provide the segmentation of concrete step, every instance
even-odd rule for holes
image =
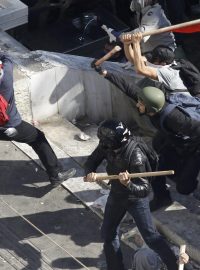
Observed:
[[[7,264],[12,264],[12,260],[20,262],[18,269],[48,269],[45,264],[49,265],[54,269],[72,269],[83,270],[84,268],[71,257],[69,253],[93,270],[99,269],[98,264],[103,260],[102,251],[102,245],[99,230],[99,224],[100,220],[75,197],[61,187],[53,189],[49,186],[47,174],[37,165],[34,159],[32,160],[13,144],[9,142],[0,142],[1,170],[0,174],[1,182],[0,215],[0,233],[0,255]],[[63,164],[69,167],[77,166],[77,175],[80,175],[78,165],[65,153],[63,157],[60,155],[61,160]],[[30,221],[54,241],[52,241],[44,235],[40,233],[21,218],[13,209],[13,208]],[[9,235],[14,235],[10,241]],[[55,152],[59,155],[59,149]],[[16,256],[16,259],[11,258]]]
[[[82,179],[84,172],[82,168],[81,168],[88,155],[90,154],[97,144],[98,140],[95,134],[97,127],[94,125],[84,125],[84,132],[90,135],[91,139],[87,141],[81,141],[78,135],[83,131],[71,123],[59,117],[55,117],[51,122],[42,123],[40,127],[46,134],[52,145],[54,150],[62,162],[64,161],[66,156],[71,156],[77,165],[78,174],[73,178],[70,179],[63,183],[63,186],[75,195],[80,200],[102,218],[102,212],[98,209],[93,207],[93,202],[98,198],[102,196],[102,187],[95,183],[84,183]],[[160,232],[161,232],[174,244],[178,246],[181,244],[186,243],[187,247],[187,251],[192,259],[193,259],[200,264],[200,216],[199,214],[200,202],[191,196],[182,196],[176,193],[174,186],[171,182],[171,189],[175,200],[174,204],[164,210],[157,211],[153,215],[155,222]],[[134,247],[134,243],[133,234],[136,230],[133,223],[128,221],[122,226],[122,230],[125,234],[124,240],[129,246]],[[28,152],[24,150],[31,157],[37,159],[31,150]],[[22,145],[17,144],[23,151],[27,146],[22,144]],[[99,171],[105,171],[104,167]]]

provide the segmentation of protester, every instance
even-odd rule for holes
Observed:
[[[141,138],[133,136],[125,125],[121,122],[117,120],[105,120],[100,125],[98,129],[97,135],[99,139],[99,144],[89,157],[85,164],[85,181],[92,182],[96,181],[96,170],[103,160],[107,161],[106,171],[108,175],[119,174],[119,180],[115,179],[110,181],[111,186],[111,190],[106,204],[102,229],[102,235],[104,242],[104,249],[107,265],[107,270],[124,270],[123,257],[120,247],[119,236],[119,226],[121,221],[128,211],[133,217],[139,230],[148,246],[158,253],[167,266],[169,270],[178,269],[175,256],[168,245],[162,237],[156,230],[150,213],[148,196],[150,189],[150,185],[148,180],[142,178],[130,179],[127,172],[140,172],[151,171],[156,157],[155,152],[144,143]]]
[[[192,111],[187,109],[188,97],[186,99],[184,106],[175,104],[176,99],[179,101],[184,100],[185,95],[180,94],[172,95],[174,104],[169,104],[170,99],[166,102],[164,93],[160,89],[153,87],[146,87],[142,89],[135,84],[133,80],[129,80],[121,76],[117,73],[111,73],[106,70],[101,70],[101,67],[94,68],[107,79],[119,88],[123,92],[134,100],[140,115],[147,115],[153,125],[158,131],[157,135],[153,138],[153,145],[157,152],[160,156],[158,170],[174,169],[176,173],[174,179],[176,182],[176,188],[179,193],[187,195],[193,192],[196,188],[198,183],[197,179],[200,169],[199,165],[200,159],[200,132],[199,117],[195,118],[195,113]],[[159,209],[161,207],[170,205],[172,202],[170,194],[167,188],[165,176],[160,176],[154,181],[152,181],[152,185],[154,193],[154,199],[149,203],[152,211]],[[195,108],[199,107],[200,98],[190,96],[189,104]],[[95,66],[94,61],[91,66]]]
[[[146,32],[159,29],[165,27],[172,25],[165,15],[163,10],[156,0],[132,0],[130,7],[131,11],[135,13],[138,20],[137,25],[138,23],[139,27],[127,33],[129,33]],[[174,51],[176,49],[176,45],[174,36],[172,32],[168,32],[157,35],[147,36],[142,39],[141,46],[142,54],[145,55],[152,51],[155,48],[160,45],[164,45],[170,48]],[[110,41],[115,41],[119,39],[124,33],[117,32],[111,28],[107,28],[104,26],[106,31],[110,37]],[[131,67],[130,62],[123,66],[127,69]]]
[[[44,133],[27,122],[23,121],[17,109],[15,102],[13,83],[13,64],[10,58],[5,54],[1,52],[0,57],[1,62],[0,69],[1,76],[0,77],[0,111],[1,109],[0,118],[0,140],[7,141],[15,141],[29,144],[37,154],[42,162],[47,172],[52,187],[56,187],[62,182],[75,174],[76,170],[72,169],[62,172],[56,156],[44,135]]]
[[[142,57],[141,49],[142,33],[135,33],[134,35],[128,34],[123,34],[121,38],[124,44],[127,59],[134,64],[136,72],[151,80],[142,80],[139,85],[142,87],[148,86],[150,85],[161,88],[163,90],[168,93],[185,92],[188,94],[187,88],[184,83],[180,76],[180,70],[173,68],[178,64],[174,61],[175,59],[175,55],[173,51],[168,47],[163,45],[159,45],[158,47],[154,48],[152,52],[148,54],[146,59],[143,55]]]
[[[153,250],[148,248],[149,247],[145,247],[140,249],[139,249],[134,253],[133,258],[132,266],[132,270],[164,270],[165,268],[165,266],[159,256]],[[189,256],[185,253],[181,253],[177,262],[183,264],[187,264],[189,260]],[[193,268],[189,266],[191,265],[187,265],[187,270],[191,269]]]
[[[157,3],[159,1],[153,0],[132,0],[130,7],[130,9],[134,12],[138,13],[139,22],[139,26],[138,28],[131,31],[131,33],[142,32],[142,33],[158,29],[169,26],[172,24],[170,22],[167,18],[161,6]],[[144,54],[151,51],[155,48],[160,45],[164,45],[170,48],[174,51],[176,47],[175,41],[173,33],[169,32],[168,32],[157,35],[148,36],[144,37],[141,44],[142,52]]]
[[[159,5],[157,0],[132,0],[130,6],[130,10],[136,15],[138,28],[132,30],[128,33],[146,32],[159,29],[165,27],[172,25],[167,18],[161,6]],[[164,45],[169,47],[174,51],[176,47],[175,39],[173,33],[169,32],[161,33],[162,34],[149,36],[144,37],[142,44],[142,52],[145,53],[152,51],[156,47],[160,45]],[[101,26],[107,33],[110,39],[110,42],[114,41],[118,41],[122,33],[115,30],[111,28],[109,28],[105,25]]]

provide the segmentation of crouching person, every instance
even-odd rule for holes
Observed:
[[[158,255],[153,250],[146,247],[147,248],[142,248],[137,251],[136,252],[133,257],[133,261],[132,270],[164,270],[166,269],[165,266]],[[186,265],[187,263],[187,270],[191,270],[193,269],[191,265],[188,264],[189,258],[189,257],[186,253],[182,253],[179,257],[177,263],[185,264]]]
[[[133,179],[129,179],[128,172],[142,172],[151,171],[151,166],[156,155],[139,137],[132,136],[129,130],[122,122],[115,120],[106,120],[100,124],[97,134],[99,139],[99,143],[97,147],[89,157],[85,164],[85,171],[86,175],[84,180],[90,182],[96,181],[96,170],[103,160],[107,160],[107,165],[106,170],[109,175],[115,174],[119,174],[121,180],[110,180],[111,190],[106,204],[102,229],[102,235],[104,242],[104,249],[108,270],[125,270],[119,239],[119,226],[121,221],[128,211],[133,217],[140,232],[148,246],[156,252],[157,252],[167,266],[169,270],[173,270],[178,269],[175,256],[168,245],[162,237],[157,231],[152,221],[149,205],[148,195],[150,190],[150,185],[148,180],[139,178]]]

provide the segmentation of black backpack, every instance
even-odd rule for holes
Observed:
[[[128,160],[129,165],[131,161],[132,154],[135,148],[138,146],[147,157],[148,158],[147,163],[147,170],[150,171],[156,171],[158,166],[158,156],[152,147],[147,145],[143,140],[141,137],[137,137],[133,136],[129,139],[131,140],[127,148],[125,155],[125,159]]]
[[[189,61],[184,59],[180,59],[177,61],[177,65],[173,65],[171,66],[173,69],[180,70],[180,76],[184,84],[192,96],[196,96],[200,94],[200,73],[198,69]]]

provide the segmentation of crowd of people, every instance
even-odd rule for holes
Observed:
[[[143,179],[129,179],[129,172],[141,172],[145,171],[175,169],[175,175],[171,179],[175,181],[177,192],[186,195],[191,194],[197,187],[198,183],[197,178],[200,171],[200,115],[198,110],[200,102],[200,72],[192,86],[187,83],[181,72],[176,56],[176,43],[173,33],[168,33],[143,37],[143,32],[161,28],[171,24],[165,15],[163,10],[157,1],[145,0],[133,0],[130,7],[132,11],[139,14],[139,27],[130,32],[116,35],[114,31],[108,31],[110,37],[114,35],[122,42],[126,59],[131,63],[138,74],[143,75],[143,79],[136,84],[133,76],[128,79],[118,73],[111,72],[97,65],[95,60],[90,64],[98,73],[113,84],[120,90],[135,101],[139,114],[148,116],[157,132],[152,141],[153,150],[143,142],[141,138],[134,136],[122,122],[114,120],[106,121],[100,124],[98,131],[99,144],[87,161],[85,165],[86,176],[85,181],[96,181],[96,169],[103,160],[107,160],[107,174],[119,174],[119,181],[110,180],[111,190],[107,201],[102,228],[102,237],[104,241],[104,249],[108,270],[124,270],[123,259],[119,243],[119,225],[126,212],[132,215],[143,238],[150,249],[143,249],[135,253],[133,261],[133,269],[153,269],[158,270],[162,268],[161,260],[168,269],[178,269],[175,256],[168,245],[157,231],[153,225],[150,212],[172,204],[172,199],[166,183],[166,175],[150,180],[154,196],[153,201],[148,202],[148,194],[149,190],[148,183]],[[187,253],[180,258],[184,264],[188,262]],[[154,155],[158,156],[157,166],[153,160]],[[185,269],[191,269],[189,264],[185,264]],[[191,67],[196,71],[192,64],[188,62]],[[196,114],[193,109],[196,108]]]
[[[146,115],[157,130],[157,132],[152,141],[152,146],[147,145],[142,138],[137,136],[123,123],[117,119],[106,119],[99,126],[97,134],[99,141],[98,145],[88,158],[85,164],[85,174],[84,181],[95,182],[97,177],[96,170],[103,160],[107,161],[107,173],[111,175],[119,175],[119,180],[113,180],[109,182],[111,188],[105,209],[103,224],[101,230],[107,266],[107,270],[125,270],[119,237],[119,227],[121,221],[127,212],[133,217],[140,233],[149,248],[142,249],[135,253],[133,261],[133,269],[140,270],[157,270],[162,269],[162,262],[168,270],[178,270],[177,259],[169,245],[156,229],[152,220],[151,212],[159,209],[164,206],[168,206],[173,202],[166,184],[166,176],[161,176],[156,179],[142,178],[131,179],[128,172],[149,172],[159,170],[175,169],[175,173],[173,177],[178,192],[187,195],[192,193],[197,187],[197,179],[200,169],[200,118],[198,109],[194,113],[193,107],[198,108],[200,103],[200,81],[196,80],[193,88],[188,86],[181,75],[177,65],[175,54],[176,46],[174,35],[170,33],[150,36],[143,38],[142,33],[149,30],[160,28],[171,25],[158,1],[152,0],[132,0],[130,8],[139,17],[139,27],[128,33],[121,33],[119,37],[120,41],[123,45],[126,58],[134,67],[137,72],[145,77],[136,84],[133,77],[129,79],[104,69],[96,64],[96,59],[90,65],[102,76],[116,86],[120,90],[135,101],[136,106],[140,115]],[[56,187],[65,180],[75,175],[76,171],[72,168],[67,171],[62,171],[57,158],[43,132],[27,122],[22,120],[15,103],[13,84],[13,64],[8,55],[0,54],[0,140],[21,142],[29,144],[37,154],[42,162],[48,175],[52,188]],[[180,255],[179,262],[185,264],[185,269],[191,269],[188,263],[188,255],[184,253]],[[148,196],[152,186],[154,197],[150,204]]]

